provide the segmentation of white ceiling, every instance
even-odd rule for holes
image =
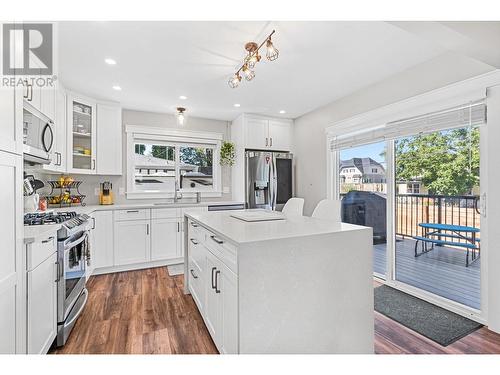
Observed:
[[[363,22],[116,22],[75,22],[59,23],[59,77],[67,88],[103,99],[121,102],[124,108],[146,111],[172,113],[177,106],[185,106],[191,116],[225,120],[232,120],[243,112],[294,118],[384,79],[441,55],[459,43],[448,38],[441,44],[423,31],[425,22],[417,28],[377,21]],[[243,47],[247,41],[260,41],[273,29],[277,29],[273,41],[280,52],[280,58],[272,63],[264,59],[255,67],[256,77],[252,82],[243,81],[237,89],[228,88],[227,81],[245,54]],[[484,56],[489,64],[497,56],[485,52],[487,45],[480,52],[472,48],[471,40],[467,39],[467,45],[459,52]],[[467,31],[484,39],[484,33],[478,32],[477,28],[461,27]],[[118,62],[115,66],[105,65],[104,58],[113,58]],[[113,91],[112,85],[121,85],[122,91]],[[496,37],[489,41],[490,45],[499,41]],[[188,96],[187,100],[179,100],[180,95]],[[242,104],[239,109],[232,106],[236,103]],[[279,110],[285,110],[287,114],[279,114]]]

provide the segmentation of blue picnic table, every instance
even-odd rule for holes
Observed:
[[[424,229],[422,236],[412,236],[416,240],[415,247],[415,257],[420,256],[434,249],[434,245],[443,246],[453,246],[466,249],[466,268],[480,257],[480,240],[477,236],[481,229],[475,227],[456,225],[433,223],[419,223],[418,225]],[[418,253],[418,243],[421,242],[421,251]],[[469,261],[469,254],[471,257],[471,261]],[[431,245],[429,249],[429,244]]]

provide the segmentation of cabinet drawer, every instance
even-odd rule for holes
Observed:
[[[188,241],[189,241],[188,246],[189,244],[189,261],[195,262],[202,272],[205,268],[206,250],[203,244],[197,240],[193,238],[189,238]]]
[[[205,232],[204,228],[200,225],[196,223],[189,219],[188,224],[188,239],[194,239],[198,241],[196,242],[203,243],[205,240]]]
[[[130,209],[126,210],[119,210],[115,211],[115,221],[139,220],[146,220],[150,218],[150,209]]]
[[[154,219],[164,219],[175,218],[180,217],[180,209],[176,208],[156,208],[151,210],[151,217]]]
[[[57,242],[56,235],[55,233],[40,241],[27,245],[27,270],[29,271],[34,269],[57,250]]]
[[[205,296],[205,286],[204,282],[203,273],[196,263],[190,262],[187,264],[189,265],[188,269],[189,277],[189,288],[194,299],[201,313],[203,313]]]
[[[205,243],[208,250],[218,258],[232,271],[237,275],[237,257],[236,246],[230,243],[218,236],[208,231],[207,232]]]

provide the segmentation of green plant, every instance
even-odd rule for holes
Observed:
[[[224,166],[225,165],[230,166],[234,165],[235,159],[235,147],[233,143],[232,142],[224,141],[221,146],[220,153],[220,164]]]

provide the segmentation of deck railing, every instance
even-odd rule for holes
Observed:
[[[480,226],[480,214],[478,208],[479,197],[470,195],[456,196],[434,195],[406,194],[396,195],[396,235],[403,237],[409,237],[423,234],[422,228],[417,224],[422,223],[439,223],[453,225],[469,226],[479,228]]]

